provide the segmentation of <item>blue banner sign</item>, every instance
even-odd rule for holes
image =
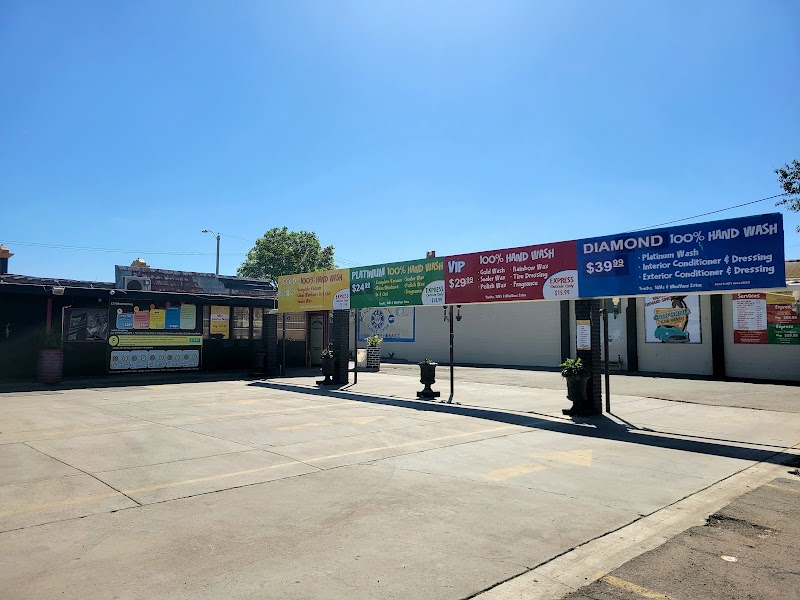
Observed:
[[[578,240],[578,272],[579,296],[583,298],[709,292],[725,292],[733,290],[766,289],[785,286],[784,243],[782,214],[770,214]]]

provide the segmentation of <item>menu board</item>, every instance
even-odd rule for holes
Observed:
[[[108,338],[108,367],[110,372],[131,372],[175,370],[198,370],[201,364],[202,332],[195,305],[180,304],[174,306],[168,302],[161,305],[152,304],[142,305],[129,301],[111,302],[107,320],[111,326]]]
[[[741,293],[733,295],[733,322],[734,344],[765,344],[796,345],[800,344],[800,316],[791,290],[785,290],[772,293]]]
[[[444,277],[444,260],[435,258],[369,266],[350,269],[350,307],[355,308],[364,308],[397,306],[444,305],[445,286]]]
[[[576,350],[591,350],[591,320],[577,320],[576,325]]]
[[[458,304],[509,301],[577,298],[578,292],[576,241],[568,241],[542,245],[529,246],[452,256],[445,258],[445,304]]]

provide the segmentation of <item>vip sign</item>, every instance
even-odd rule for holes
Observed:
[[[574,241],[529,246],[447,257],[445,261],[445,304],[453,304],[552,299],[567,299],[577,297],[578,287],[576,245]]]

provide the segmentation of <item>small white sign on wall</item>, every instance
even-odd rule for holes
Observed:
[[[578,320],[576,326],[576,350],[591,350],[591,320]]]

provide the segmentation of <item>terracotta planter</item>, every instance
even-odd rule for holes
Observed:
[[[62,380],[63,372],[63,350],[59,349],[43,349],[38,351],[37,360],[37,380],[42,383],[57,383]]]

